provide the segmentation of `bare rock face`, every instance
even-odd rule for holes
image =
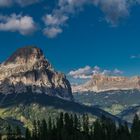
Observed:
[[[95,74],[97,75],[93,75],[92,79],[86,83],[82,85],[74,86],[72,88],[73,92],[85,92],[87,91],[100,92],[114,90],[127,90],[136,89],[140,89],[140,77],[136,76],[137,77],[132,77],[128,78],[130,77],[114,76],[109,76],[101,74]]]
[[[25,93],[30,93],[45,94],[49,95],[62,97],[64,98],[71,99],[73,98],[69,81],[67,80],[65,75],[61,73],[55,71],[49,62],[48,62],[43,53],[42,50],[36,47],[25,47],[19,49],[10,57],[4,62],[0,65],[0,93],[3,94],[9,94],[18,93],[16,94]]]

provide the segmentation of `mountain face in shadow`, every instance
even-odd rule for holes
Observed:
[[[32,121],[33,120],[37,118],[38,119],[42,119],[48,117],[48,114],[54,117],[54,114],[58,114],[60,111],[65,112],[72,112],[77,114],[83,114],[88,113],[86,114],[91,114],[93,118],[96,118],[104,116],[113,120],[116,122],[123,122],[122,120],[98,108],[94,107],[92,107],[80,104],[73,101],[67,100],[53,96],[48,95],[44,94],[26,93],[22,93],[20,94],[10,94],[6,96],[4,94],[0,94],[0,99],[4,99],[4,102],[0,104],[0,108],[1,116],[3,116],[6,118],[8,117],[16,119],[24,123],[26,123],[20,118],[24,118],[24,120]]]
[[[28,93],[45,94],[53,96],[57,96],[71,100],[73,99],[71,88],[69,81],[67,80],[65,75],[54,70],[50,63],[48,61],[45,57],[42,50],[38,48],[33,46],[28,46],[30,47],[24,47],[19,49],[14,53],[4,62],[0,65],[0,93],[6,95],[16,93],[18,94],[23,93]]]

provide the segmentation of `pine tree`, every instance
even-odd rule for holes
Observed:
[[[48,139],[51,140],[52,140],[52,121],[51,117],[49,117],[48,122]]]
[[[48,122],[48,129],[51,130],[52,130],[52,121],[51,117],[49,117]]]
[[[15,135],[16,139],[21,139],[22,135],[21,137],[22,133],[21,135],[21,130],[18,125],[17,127],[16,125],[15,131]]]
[[[78,123],[78,118],[76,114],[74,114],[74,129],[77,130],[78,130],[78,125],[79,121]]]
[[[78,118],[76,114],[74,114],[73,119],[73,124],[74,134],[74,138],[72,139],[76,140],[79,139],[79,133],[81,125],[80,124],[80,118]]]
[[[69,140],[70,139],[69,135],[70,136],[71,129],[70,131],[71,127],[70,126],[70,117],[68,113],[65,113],[64,116],[64,130],[65,136],[64,134],[65,139]]]
[[[131,134],[132,140],[140,140],[140,121],[138,115],[136,114],[134,118],[131,130]]]
[[[11,140],[12,138],[13,133],[12,129],[10,125],[9,124],[6,128],[6,130],[7,140]]]
[[[102,117],[101,119],[97,119],[93,124],[94,125],[90,125],[88,115],[86,114],[83,115],[82,119],[75,114],[71,114],[67,113],[63,114],[64,113],[60,113],[60,115],[54,120],[52,120],[49,116],[48,124],[47,124],[45,119],[41,121],[34,121],[33,124],[32,136],[30,131],[27,127],[26,129],[25,136],[25,140],[140,140],[140,121],[137,115],[134,118],[134,119],[131,131],[130,132],[127,123],[123,124],[120,123],[118,128],[116,125],[112,120],[107,118],[103,116]],[[23,139],[22,136],[20,128],[18,126],[14,128],[14,132],[10,125],[9,124],[6,128],[7,140],[19,140]],[[0,140],[1,140],[1,134],[0,136]]]
[[[31,133],[29,129],[27,128],[26,127],[25,135],[25,139],[27,140],[31,140]]]
[[[33,126],[32,139],[34,140],[38,140],[38,136],[37,127],[37,123],[35,119],[33,122]]]
[[[37,122],[37,138],[40,140],[41,134],[41,124],[39,119]]]
[[[57,116],[56,123],[57,135],[57,139],[62,139],[63,132],[64,126],[64,115],[62,111],[59,116],[58,118]]]
[[[89,118],[87,114],[84,114],[83,117],[83,129],[84,133],[88,134],[89,132]]]
[[[56,123],[58,130],[61,130],[64,126],[64,114],[62,113],[60,113],[60,115],[57,119],[57,125]]]
[[[48,132],[47,128],[47,124],[45,119],[43,119],[41,123],[40,130],[40,140],[47,140],[47,132]]]
[[[125,139],[130,140],[131,140],[131,136],[130,133],[127,122],[125,122],[124,127],[125,135]]]
[[[99,119],[97,119],[94,123],[94,139],[97,140],[102,140],[102,133],[101,135],[102,131],[102,127]]]
[[[106,116],[102,116],[101,119],[102,133],[102,138],[103,136],[105,140],[115,140],[116,138],[116,126],[115,121],[114,123],[111,119],[104,117]]]

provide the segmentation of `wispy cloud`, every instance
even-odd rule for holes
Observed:
[[[32,17],[28,16],[23,16],[20,14],[21,15],[12,14],[9,16],[0,15],[0,31],[7,31],[14,32],[18,32],[23,35],[25,35],[32,34],[35,30],[36,32],[36,25]]]
[[[105,13],[105,17],[106,21],[112,25],[112,26],[116,26],[118,24],[119,20],[128,16],[129,16],[131,6],[137,3],[140,3],[140,1],[138,0],[59,0],[58,3],[57,8],[53,9],[52,13],[51,14],[47,14],[44,16],[44,20],[45,26],[46,26],[44,30],[50,30],[55,28],[61,30],[62,33],[63,31],[63,25],[64,27],[70,17],[77,12],[79,12],[84,9],[85,4],[86,5],[90,5],[98,7]],[[56,33],[54,35],[55,38],[57,34],[60,34],[60,32],[59,32],[56,31]],[[51,38],[53,37],[52,35]],[[46,35],[48,35],[47,33]]]
[[[61,28],[56,27],[53,27],[49,28],[45,28],[43,31],[44,35],[46,35],[50,38],[54,38],[55,37],[59,34],[63,32]]]
[[[130,59],[140,59],[140,54],[136,55],[132,55],[131,54]]]
[[[116,76],[124,74],[122,73],[124,72],[116,68],[113,70],[106,70],[101,68],[97,66],[94,67],[86,66],[85,67],[77,69],[78,70],[73,70],[68,73],[68,76],[70,76],[75,79],[88,79],[92,78],[92,76],[96,74],[111,75],[115,75]]]
[[[0,7],[9,7],[14,5],[25,6],[27,6],[38,2],[41,0],[0,0]]]
[[[91,77],[93,73],[92,71],[93,71],[91,67],[89,66],[85,66],[85,67],[77,69],[78,70],[73,70],[68,73],[69,76],[71,76],[76,79],[78,78],[82,79],[86,79],[91,78]]]
[[[52,11],[48,13],[47,11],[45,15],[42,15],[44,24],[45,25],[41,27],[44,34],[45,35],[50,38],[56,37],[57,35],[62,33],[64,28],[64,26],[68,24],[68,20],[74,15],[78,12],[82,11],[86,5],[91,5],[89,6],[97,7],[103,12],[105,16],[104,18],[109,24],[114,26],[118,25],[119,21],[124,18],[130,15],[130,9],[133,5],[138,4],[140,4],[140,0],[57,0],[56,3],[57,1],[56,5]],[[44,0],[0,0],[0,8],[4,7],[9,7],[17,5],[22,7],[26,6],[40,2],[46,1]],[[45,7],[49,2],[46,2],[46,5],[43,6]],[[93,14],[95,13],[90,13]]]
[[[49,15],[45,15],[43,18],[43,20],[46,26],[46,28],[44,28],[43,33],[49,37],[50,38],[56,37],[57,35],[63,32],[63,31],[61,27],[61,26],[65,25],[64,24],[68,19],[68,17],[64,15],[54,14],[55,15],[47,14]]]

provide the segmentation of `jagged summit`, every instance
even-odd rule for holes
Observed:
[[[29,46],[21,48],[20,48],[15,51],[3,64],[4,65],[14,64],[14,65],[18,64],[17,65],[40,65],[46,67],[51,68],[51,65],[50,64],[45,57],[42,50],[40,48],[33,46]],[[38,67],[40,66],[36,66]]]
[[[72,95],[71,88],[69,81],[67,80],[65,75],[54,70],[50,63],[48,61],[45,57],[42,50],[39,48],[32,46],[28,46],[30,47],[25,47],[18,49],[4,62],[0,65],[0,93],[4,94],[23,93],[28,93],[30,92],[40,94],[45,94],[54,96],[58,96],[73,99]]]
[[[41,59],[39,58],[43,57],[43,53],[42,50],[36,47],[32,46],[27,46],[29,47],[25,47],[17,49],[18,50],[14,53],[13,54],[12,56],[8,58],[8,59],[5,63],[5,64],[14,63],[18,62],[19,58],[21,60],[22,59],[24,63],[27,63],[29,60],[34,59]]]
[[[27,63],[27,62],[32,60],[35,59],[41,59],[45,58],[42,50],[41,49],[34,46],[28,46],[26,47],[20,48],[15,51],[4,63],[5,65],[11,63]]]

